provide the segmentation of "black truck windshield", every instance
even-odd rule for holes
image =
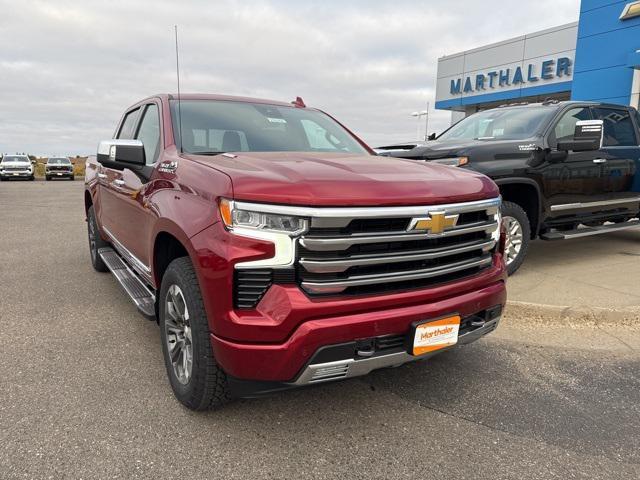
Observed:
[[[515,107],[489,110],[476,113],[462,120],[439,136],[438,140],[520,140],[534,136],[556,110],[549,107],[542,106],[540,107]]]
[[[368,154],[367,150],[347,131],[327,115],[311,109],[246,102],[209,100],[182,100],[180,107],[181,122],[178,121],[178,102],[174,100],[171,104],[172,118],[176,144],[180,146],[180,137],[182,132],[182,147],[184,152],[189,153],[213,155],[226,152],[257,152],[292,151]]]

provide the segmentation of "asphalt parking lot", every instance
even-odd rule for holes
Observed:
[[[197,413],[186,410],[173,397],[164,372],[157,325],[141,317],[109,274],[98,274],[91,268],[87,246],[82,197],[82,182],[3,182],[0,186],[0,358],[0,478],[376,478],[454,478],[499,479],[640,478],[640,330],[635,326],[594,326],[539,325],[525,318],[506,318],[494,335],[426,361],[378,372],[364,378],[252,400],[241,400],[217,412]],[[574,251],[587,263],[589,258],[577,243]]]

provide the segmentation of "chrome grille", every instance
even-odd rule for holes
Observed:
[[[470,276],[491,265],[493,250],[497,243],[499,231],[499,198],[485,201],[433,206],[355,209],[356,217],[311,217],[309,231],[298,240],[296,271],[299,284],[309,295],[362,294],[429,286]],[[415,219],[438,214],[457,216],[455,225],[438,234],[423,230],[409,230]],[[381,226],[391,226],[393,230],[384,230]]]

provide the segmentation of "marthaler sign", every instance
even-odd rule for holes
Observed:
[[[526,66],[496,70],[467,77],[451,80],[450,87],[450,93],[453,95],[475,92],[479,92],[490,89],[521,85],[528,83],[534,83],[540,81],[550,80],[557,77],[567,76],[571,76],[572,59],[566,57],[562,57],[555,59],[545,60],[538,64],[531,63]]]

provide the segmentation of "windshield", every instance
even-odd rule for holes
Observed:
[[[3,164],[5,162],[30,162],[29,158],[25,156],[17,156],[5,155],[2,160]]]
[[[199,100],[183,100],[180,105],[181,119],[181,128],[184,138],[182,146],[184,152],[189,153],[214,154],[226,152],[272,152],[277,151],[334,152],[368,154],[367,150],[339,124],[323,113],[305,108],[301,108],[233,101]],[[178,124],[178,101],[172,101],[171,105],[176,144],[180,146],[180,128]]]
[[[49,158],[47,163],[50,164],[63,164],[67,165],[71,163],[70,162],[67,158]]]
[[[493,109],[474,114],[462,120],[439,136],[437,140],[496,140],[500,139],[511,140],[518,140],[528,138],[535,134],[550,116],[557,110],[546,107],[519,107],[517,108]]]

